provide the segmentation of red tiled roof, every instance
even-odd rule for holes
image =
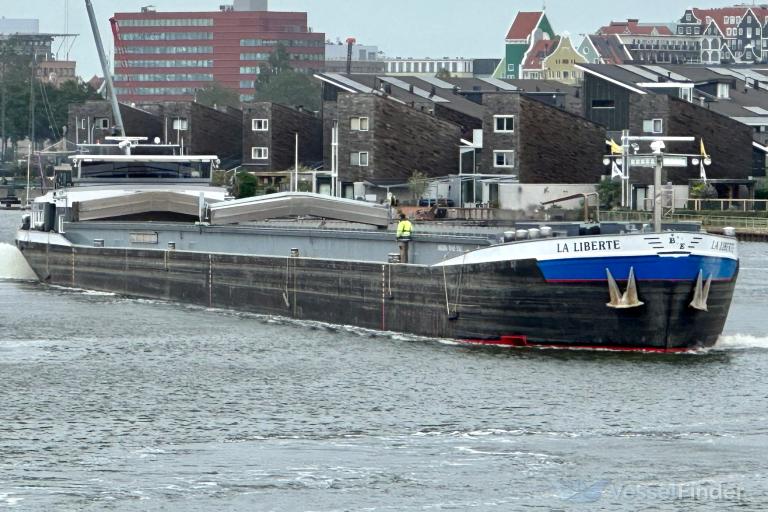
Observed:
[[[542,69],[542,64],[544,59],[553,52],[559,42],[559,37],[552,39],[542,39],[536,42],[528,53],[526,60],[523,65],[523,69]]]
[[[506,40],[525,40],[536,28],[543,14],[542,10],[535,12],[518,12],[516,17],[506,36]]]
[[[629,20],[618,22],[613,21],[607,26],[602,27],[596,32],[600,35],[651,35],[655,29],[657,35],[673,35],[672,31],[666,25],[640,25],[637,20]]]

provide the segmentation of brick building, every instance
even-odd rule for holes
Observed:
[[[79,104],[69,104],[67,130],[68,138],[77,144],[96,144],[104,142],[105,137],[117,135],[114,118],[110,102],[103,100],[92,100]],[[147,137],[150,141],[157,137],[163,138],[163,129],[161,120],[152,112],[120,103],[120,110],[125,130],[127,135]]]
[[[255,172],[258,176],[283,179],[287,177],[286,171],[293,168],[295,163],[295,138],[298,133],[299,163],[306,167],[316,168],[322,161],[322,121],[313,113],[269,102],[258,102],[244,105],[243,109],[242,142],[243,165],[245,170]]]
[[[284,46],[289,54],[291,65],[297,71],[311,73],[321,70],[324,66],[325,34],[313,32],[308,25],[307,14],[302,12],[280,12],[268,11],[266,1],[235,0],[234,6],[222,6],[219,12],[158,12],[148,7],[133,13],[116,13],[114,17],[115,55],[115,87],[121,101],[143,103],[154,101],[193,100],[196,90],[206,88],[216,83],[239,92],[242,102],[253,98],[254,81],[267,65],[270,56],[280,44]]]

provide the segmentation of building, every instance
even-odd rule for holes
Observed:
[[[231,168],[242,163],[242,111],[229,108],[216,109],[196,102],[180,101],[168,101],[163,102],[140,105],[143,109],[154,114],[162,125],[161,139],[167,143],[178,145],[183,148],[185,154],[202,155],[218,155],[222,168]]]
[[[124,125],[125,133],[129,136],[145,137],[150,141],[157,139],[160,143],[178,145],[185,154],[204,155],[218,155],[224,169],[239,165],[242,159],[242,114],[239,110],[227,111],[218,110],[193,102],[164,102],[144,105],[134,105],[120,104],[120,110]],[[110,102],[105,100],[93,100],[78,104],[70,104],[68,116],[68,137],[77,144],[97,144],[103,142],[105,137],[118,135]]]
[[[533,79],[554,80],[570,84],[578,84],[582,79],[583,74],[575,65],[587,62],[586,58],[579,54],[573,46],[569,37],[565,36],[557,36],[553,39],[542,39],[536,42],[528,54],[522,70],[524,79]]]
[[[701,39],[699,35],[693,36],[685,33],[677,34],[668,25],[655,23],[640,23],[638,19],[629,19],[625,21],[613,22],[598,29],[596,34],[585,37],[579,48],[579,53],[583,55],[588,63],[603,64],[643,63],[677,64],[696,63],[701,62]]]
[[[632,56],[617,35],[598,35],[590,34],[585,36],[578,48],[578,53],[584,57],[586,63],[597,64],[621,64],[632,61]]]
[[[698,38],[701,42],[701,62],[707,64],[752,63],[768,61],[768,36],[766,32],[768,25],[768,8],[764,5],[742,5],[738,6],[711,9],[687,8],[678,22],[676,31],[678,35],[686,34]]]
[[[327,169],[332,159],[331,143],[333,126],[338,126],[339,168],[343,177],[381,188],[404,184],[413,169],[417,169],[445,183],[437,185],[438,195],[463,204],[470,198],[493,204],[517,204],[508,197],[511,192],[507,184],[595,184],[605,171],[601,162],[605,147],[605,129],[566,109],[580,112],[581,106],[576,87],[545,80],[500,80],[491,78],[379,77],[324,74],[318,76],[324,87],[324,146]],[[382,117],[380,110],[384,105],[389,115]]]
[[[596,32],[597,35],[617,35],[656,36],[666,36],[673,35],[672,30],[667,25],[650,23],[640,23],[638,19],[627,19],[627,21],[611,21],[609,25],[599,28]]]
[[[441,59],[433,58],[426,58],[422,59],[412,58],[398,58],[384,58],[385,74],[392,76],[407,76],[428,77],[437,75],[439,73],[445,73],[455,77],[471,77],[475,76],[475,65],[477,60],[479,65],[487,67],[486,63],[487,59],[459,58],[451,58],[445,57]]]
[[[537,42],[542,39],[553,39],[555,34],[544,11],[537,11],[533,12],[518,12],[505,38],[505,55],[494,73],[495,78],[522,78],[522,67],[529,53]]]
[[[103,100],[90,100],[80,104],[70,104],[68,110],[67,137],[76,144],[98,144],[104,142],[106,137],[118,135],[110,102]],[[146,136],[150,141],[157,137],[163,137],[162,123],[159,118],[149,111],[124,104],[120,104],[120,111],[126,134],[133,136]]]
[[[232,6],[222,6],[219,12],[158,12],[148,7],[139,12],[115,14],[113,27],[115,39],[115,87],[121,101],[141,103],[157,101],[179,101],[192,100],[197,89],[207,88],[216,83],[238,92],[243,102],[252,99],[255,80],[268,64],[270,56],[280,44],[287,49],[293,69],[301,72],[312,73],[320,71],[325,64],[325,34],[313,32],[308,25],[307,14],[302,12],[268,12],[266,0],[239,0]]]
[[[53,49],[53,43],[56,38],[65,37],[73,37],[73,34],[51,34],[39,32],[39,19],[18,19],[0,18],[0,46],[10,46],[14,52],[22,56],[28,56],[35,61],[35,74],[38,79],[44,82],[49,83],[57,87],[68,80],[77,80],[76,73],[76,61],[58,59]]]
[[[375,73],[380,74],[384,72],[385,68],[385,64],[377,46],[359,44],[352,39],[351,58],[351,73]],[[326,42],[325,49],[325,71],[330,72],[343,73],[347,72],[347,64],[349,48],[349,41],[345,43],[338,41],[334,43]]]
[[[268,102],[258,102],[243,105],[242,148],[244,170],[255,173],[264,186],[271,186],[278,190],[287,186],[291,182],[290,175],[296,163],[296,144],[298,144],[298,162],[301,167],[313,169],[322,166],[322,122],[314,113]],[[330,192],[330,179],[318,179],[321,192]]]
[[[632,135],[694,136],[696,143],[675,143],[671,150],[676,153],[699,153],[701,139],[713,162],[706,170],[707,178],[717,182],[722,197],[747,198],[754,185],[753,178],[765,176],[766,134],[768,127],[768,87],[759,80],[750,80],[755,71],[743,70],[739,76],[734,68],[709,68],[697,66],[682,66],[582,65],[585,75],[583,96],[587,118],[606,127],[610,137],[618,138],[622,130],[629,130]],[[639,168],[631,172],[636,205],[641,205],[647,195],[648,185],[653,182],[651,169]],[[668,172],[666,180],[687,190],[688,181],[700,179],[700,167],[692,165]]]

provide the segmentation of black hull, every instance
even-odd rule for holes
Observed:
[[[186,252],[75,247],[19,242],[19,246],[41,281],[59,285],[113,292],[120,294],[375,329],[486,343],[596,348],[676,350],[714,346],[724,326],[736,280],[712,282],[707,313],[690,308],[695,283],[684,281],[638,281],[638,293],[645,306],[629,309],[608,309],[609,294],[606,282],[547,283],[534,260],[488,263],[445,268],[297,258],[264,257]]]

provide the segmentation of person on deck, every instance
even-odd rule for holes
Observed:
[[[413,231],[413,224],[409,221],[404,213],[400,213],[400,220],[397,227],[397,237],[400,254],[400,259],[401,263],[408,263],[409,244],[411,240]]]

